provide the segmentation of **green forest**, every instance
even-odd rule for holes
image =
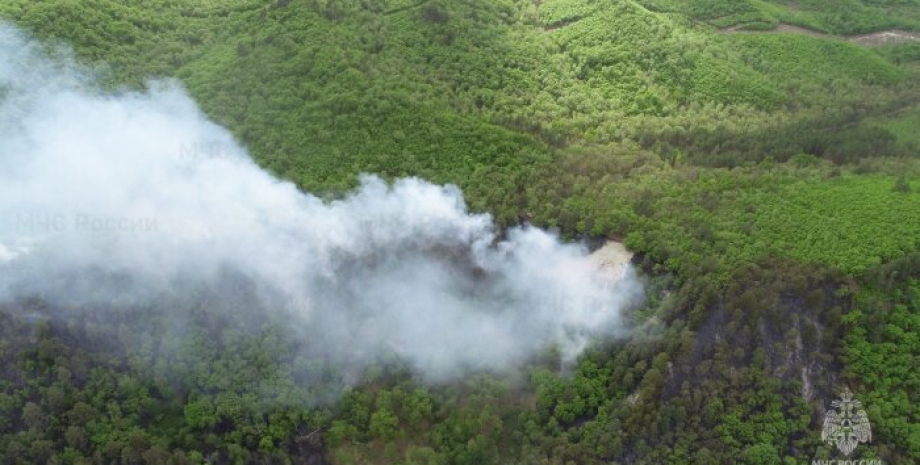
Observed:
[[[490,214],[500,229],[530,224],[556,232],[567,241],[618,240],[636,253],[633,262],[647,282],[645,303],[629,313],[630,334],[593,343],[572,367],[563,367],[556,347],[506,373],[482,372],[446,382],[428,383],[398,360],[370,368],[338,395],[309,380],[335,378],[332,362],[298,357],[298,333],[276,314],[209,311],[206,297],[176,303],[170,311],[191,316],[191,327],[173,327],[169,314],[137,312],[35,320],[41,300],[0,306],[0,464],[383,464],[387,465],[798,464],[840,455],[820,437],[825,413],[844,385],[864,404],[873,436],[854,456],[894,464],[920,463],[920,0],[1,0],[0,18],[54,46],[65,46],[112,91],[146,88],[153,79],[178,79],[210,119],[228,128],[262,168],[324,198],[335,199],[355,188],[363,172],[391,180],[411,176],[460,187],[471,210]],[[860,38],[896,30],[898,39],[879,43]]]

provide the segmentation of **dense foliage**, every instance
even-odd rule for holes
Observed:
[[[310,191],[333,197],[352,187],[361,171],[391,177],[412,175],[459,184],[473,209],[491,213],[502,227],[530,222],[572,238],[622,238],[649,280],[648,303],[630,317],[634,330],[627,339],[599,342],[573,367],[561,367],[552,347],[542,359],[506,374],[480,374],[430,387],[395,361],[347,383],[338,368],[299,354],[297,336],[268,313],[209,311],[205,301],[176,301],[168,315],[137,309],[77,309],[68,318],[36,301],[0,310],[0,463],[391,463],[395,464],[800,463],[835,453],[820,440],[821,417],[841,385],[848,385],[866,405],[875,429],[872,446],[860,450],[894,463],[920,462],[918,313],[920,309],[920,171],[916,159],[920,145],[920,54],[912,44],[870,49],[841,39],[797,33],[722,34],[718,28],[772,29],[783,22],[842,36],[891,28],[920,29],[920,4],[915,0],[775,1],[653,0],[236,0],[191,2],[178,0],[8,0],[0,3],[0,15],[38,36],[66,43],[113,88],[142,86],[149,77],[175,76],[182,81],[210,117],[231,129],[262,166]]]

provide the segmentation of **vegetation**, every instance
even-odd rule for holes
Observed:
[[[707,23],[720,28],[739,27],[746,29],[773,29],[781,23],[797,25],[819,31],[843,35],[848,35],[896,28],[917,29],[920,19],[916,9],[917,4],[912,1],[887,0],[877,1],[847,0],[832,2],[817,0],[744,0],[729,2],[721,2],[717,0],[692,0],[684,2],[673,0],[643,0],[643,4],[652,9],[684,13],[696,21]]]
[[[298,357],[297,336],[273,316],[239,312],[223,318],[197,302],[179,302],[171,315],[82,310],[72,319],[49,318],[40,301],[0,310],[0,463],[382,463],[387,464],[800,463],[835,454],[820,438],[822,414],[844,383],[863,401],[874,427],[872,446],[859,449],[894,463],[920,462],[917,371],[920,289],[919,69],[914,45],[868,49],[833,37],[798,34],[721,34],[719,27],[770,29],[785,22],[840,36],[892,28],[920,29],[920,5],[914,0],[837,1],[585,0],[235,0],[191,2],[176,0],[8,0],[0,3],[0,15],[42,38],[65,42],[112,87],[143,87],[149,77],[177,76],[211,118],[229,127],[262,166],[310,191],[333,197],[352,187],[361,171],[459,184],[473,209],[490,212],[502,228],[527,222],[558,230],[565,238],[614,238],[626,241],[649,282],[647,305],[629,316],[635,331],[623,341],[600,341],[573,367],[561,368],[554,350],[507,375],[480,374],[429,387],[399,363],[378,367],[344,389],[343,374],[320,358]],[[175,328],[169,318],[189,315],[187,328]]]

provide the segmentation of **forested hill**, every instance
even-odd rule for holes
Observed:
[[[864,404],[873,428],[872,442],[857,453],[893,464],[920,462],[920,68],[920,0],[3,0],[0,17],[46,42],[49,49],[65,45],[114,92],[145,87],[151,78],[177,78],[211,119],[229,128],[262,167],[323,198],[336,199],[356,186],[360,172],[392,179],[410,176],[459,185],[472,210],[490,213],[501,227],[532,223],[568,238],[624,240],[648,282],[647,303],[628,317],[635,330],[624,338],[596,343],[572,369],[562,370],[555,350],[510,374],[482,374],[431,386],[396,361],[358,376],[339,398],[304,380],[335,378],[334,367],[297,356],[298,334],[272,315],[208,312],[206,295],[175,304],[174,312],[193,315],[191,328],[174,328],[167,315],[127,312],[89,318],[51,318],[40,300],[0,307],[0,463],[280,463],[391,464],[810,463],[813,458],[837,457],[835,447],[821,442],[822,417],[841,387],[848,386]],[[892,41],[871,35],[895,30]]]

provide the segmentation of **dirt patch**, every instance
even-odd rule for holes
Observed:
[[[604,281],[612,283],[623,279],[627,273],[634,254],[630,251],[621,243],[614,241],[608,241],[605,245],[591,254],[587,258],[590,266],[596,270],[596,274],[598,278]]]
[[[889,30],[850,36],[836,36],[799,26],[788,24],[781,24],[774,29],[768,30],[756,30],[744,29],[744,25],[739,25],[721,29],[721,32],[728,34],[763,34],[794,33],[823,38],[836,38],[867,47],[874,47],[894,44],[915,42],[920,43],[920,32],[916,32],[901,30]]]
[[[901,30],[889,30],[874,33],[852,36],[848,38],[849,41],[858,44],[871,47],[903,43],[915,42],[920,43],[920,33]]]

